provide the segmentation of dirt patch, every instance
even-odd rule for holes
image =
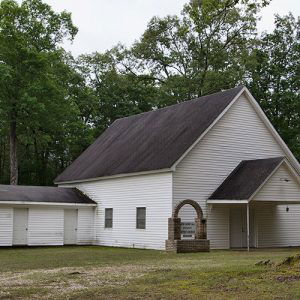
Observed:
[[[0,298],[11,296],[11,292],[13,289],[18,295],[21,290],[36,289],[42,288],[45,289],[43,293],[39,295],[39,299],[49,298],[49,296],[56,298],[60,297],[69,293],[96,287],[123,286],[129,283],[130,280],[138,278],[155,269],[143,266],[142,266],[125,265],[127,266],[111,267],[85,268],[60,268],[48,270],[43,269],[31,271],[27,271],[16,273],[7,272],[0,274]]]
[[[74,272],[68,273],[68,275],[82,275],[87,273],[85,273],[76,271]]]
[[[291,275],[289,276],[279,276],[275,279],[277,279],[277,281],[282,282],[289,282],[300,281],[300,275]]]

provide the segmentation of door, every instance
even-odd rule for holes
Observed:
[[[14,208],[13,221],[13,245],[27,245],[27,241],[28,223],[28,209],[26,208]]]
[[[230,244],[231,248],[242,248],[247,246],[247,228],[246,209],[244,208],[231,208],[230,211]]]
[[[236,207],[230,209],[230,247],[233,248],[246,248],[247,246],[247,211],[246,207]],[[255,247],[255,238],[254,217],[254,213],[252,209],[250,209],[250,243],[250,247]]]
[[[72,209],[67,209],[65,210],[64,211],[64,244],[67,245],[72,245],[76,244],[77,240],[77,224],[78,214],[78,210]]]

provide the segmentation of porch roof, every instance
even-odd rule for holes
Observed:
[[[276,157],[274,158],[263,159],[249,160],[245,160],[240,163],[230,174],[208,199],[208,203],[223,203],[229,203],[225,201],[230,199],[230,203],[247,203],[251,197],[266,181],[271,175],[274,171],[283,161],[285,157]]]

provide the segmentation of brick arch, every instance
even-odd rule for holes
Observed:
[[[195,235],[195,239],[206,239],[206,221],[203,217],[203,213],[201,207],[196,201],[188,199],[182,201],[178,203],[174,210],[171,218],[169,218],[168,223],[168,239],[171,240],[180,240],[181,238],[181,218],[178,217],[179,212],[181,208],[185,205],[190,205],[196,210],[197,216],[195,219],[195,224],[196,230]]]
[[[202,210],[200,206],[196,201],[187,199],[188,200],[184,200],[177,204],[177,205],[174,210],[173,214],[173,218],[178,218],[178,215],[181,208],[185,205],[191,205],[195,210],[197,214],[197,218],[201,220],[203,219],[203,214]]]

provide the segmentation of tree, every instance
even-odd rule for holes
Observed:
[[[86,77],[86,85],[92,89],[94,97],[96,97],[95,104],[93,108],[93,116],[91,121],[95,130],[95,135],[100,135],[115,119],[151,110],[157,106],[158,96],[158,90],[153,79],[138,74],[133,71],[137,67],[134,67],[135,61],[132,57],[131,52],[120,45],[103,54],[97,53],[90,55],[84,55],[79,58],[78,67],[83,77]]]
[[[19,155],[23,164],[19,167],[21,183],[43,185],[48,184],[52,184],[53,178],[77,156],[91,143],[90,126],[81,112],[85,112],[85,103],[81,100],[86,98],[85,90],[82,84],[83,80],[73,67],[73,58],[63,51],[54,51],[49,59],[49,69],[45,70],[45,77],[31,85],[32,93],[38,99],[43,99],[42,108],[33,113],[27,117],[24,123],[20,124],[18,137],[20,150]]]
[[[45,111],[49,109],[44,103],[48,96],[43,93],[45,81],[49,83],[48,88],[48,93],[52,90],[55,94],[56,87],[52,85],[50,67],[59,45],[66,38],[72,40],[77,32],[77,28],[72,23],[70,14],[65,12],[60,13],[56,13],[46,4],[39,0],[24,0],[20,6],[15,1],[9,0],[3,0],[0,5],[0,87],[2,92],[0,97],[1,115],[9,128],[10,146],[10,180],[11,184],[17,184],[18,180],[18,167],[17,148],[19,132],[19,127],[32,127],[38,116],[40,111]],[[45,98],[39,98],[42,93]]]
[[[49,185],[57,175],[67,166],[100,134],[116,119],[154,109],[235,86],[241,83],[246,84],[259,102],[278,131],[294,152],[300,158],[299,86],[300,72],[299,20],[295,20],[291,14],[283,18],[276,16],[275,31],[258,36],[256,31],[257,13],[269,1],[257,0],[191,0],[184,8],[181,15],[162,18],[153,18],[139,41],[129,48],[119,45],[106,52],[83,55],[76,60],[60,46],[64,39],[73,39],[77,32],[68,13],[56,13],[40,0],[25,0],[19,5],[13,0],[0,0],[0,182],[15,184],[19,181],[23,184]]]
[[[264,6],[268,5],[268,1],[210,0],[192,1],[184,7],[181,17],[171,16],[164,18],[154,17],[150,22],[147,29],[140,40],[134,46],[132,50],[135,56],[140,62],[140,71],[154,78],[161,89],[162,93],[165,97],[165,105],[200,96],[231,87],[243,82],[245,71],[245,65],[256,31],[257,12]]]
[[[274,126],[295,154],[299,160],[300,158],[300,62],[300,18],[296,20],[291,13],[285,17],[275,16],[275,30],[271,33],[264,33],[257,43],[252,52],[252,57],[247,66],[249,74],[249,87],[254,96],[259,102]]]

